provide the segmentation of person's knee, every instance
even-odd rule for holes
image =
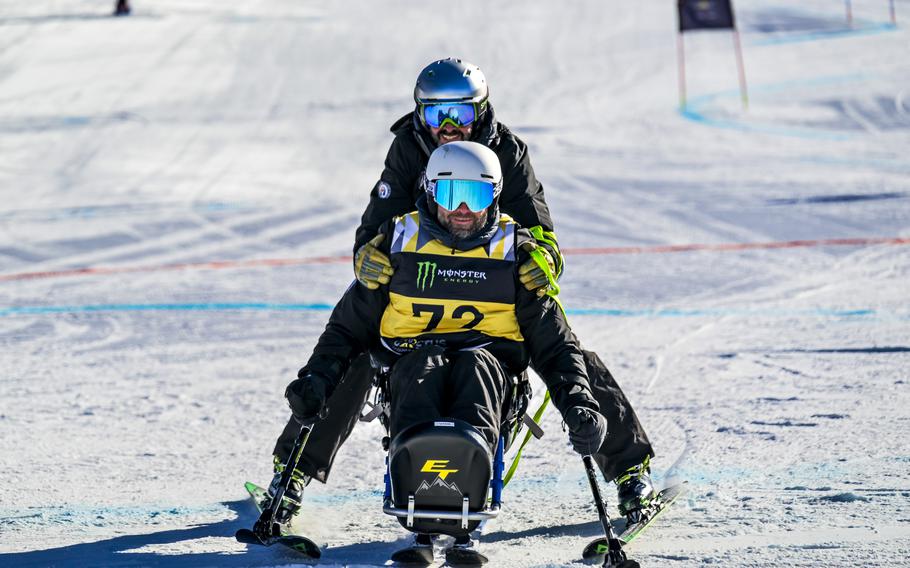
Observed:
[[[508,379],[505,371],[497,359],[488,351],[484,349],[459,352],[454,358],[452,365],[452,376],[460,380],[460,386],[456,387],[456,391],[478,397],[490,402],[500,403],[504,397]]]
[[[410,384],[425,376],[433,370],[446,366],[446,358],[444,349],[439,346],[432,345],[422,347],[404,355],[394,364],[390,377],[390,386],[394,389],[398,386]]]
[[[353,372],[371,374],[374,370],[371,357],[369,353],[362,353],[353,359],[350,364],[348,369],[348,373]]]
[[[344,393],[339,396],[349,397],[352,392],[368,390],[372,384],[375,373],[369,354],[362,354],[353,359],[347,370],[340,380],[335,389],[335,393]]]
[[[484,348],[469,351],[459,352],[452,365],[452,375],[458,377],[473,377],[487,389],[501,394],[507,381],[505,371],[497,358]]]
[[[497,370],[501,367],[498,361],[490,352],[482,348],[473,350],[459,352],[455,358],[453,366],[453,370],[462,371],[476,371],[481,369],[488,370]]]

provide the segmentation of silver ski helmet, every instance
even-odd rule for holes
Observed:
[[[450,211],[457,209],[464,202],[472,212],[477,213],[491,206],[498,198],[502,190],[502,173],[499,158],[491,149],[479,143],[466,141],[455,141],[439,147],[430,155],[426,171],[426,190],[432,200],[438,205]]]
[[[414,94],[418,115],[423,125],[430,128],[440,128],[448,121],[457,127],[469,125],[485,112],[489,95],[489,90],[484,74],[478,66],[454,57],[433,62],[422,70],[417,79]]]

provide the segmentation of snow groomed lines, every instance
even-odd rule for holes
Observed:
[[[780,241],[753,243],[727,243],[610,247],[569,247],[562,249],[563,254],[570,256],[579,255],[661,254],[703,251],[710,252],[721,252],[751,250],[804,248],[834,246],[852,246],[856,247],[886,245],[898,246],[910,244],[910,237],[868,237],[864,238],[846,238]],[[90,267],[51,271],[29,272],[0,275],[0,282],[45,279],[78,276],[85,276],[189,270],[208,270],[324,264],[350,263],[351,255],[313,257],[240,260],[242,261],[216,261],[128,267]]]
[[[176,202],[153,202],[151,203],[127,204],[91,205],[46,209],[28,209],[12,210],[0,212],[0,221],[14,220],[19,221],[48,221],[78,219],[100,219],[133,215],[141,215],[179,210],[186,210],[186,203]],[[253,205],[241,202],[213,201],[209,202],[195,202],[191,203],[188,210],[196,213],[215,213],[227,211],[234,212],[239,211],[243,212],[252,211],[256,209]]]
[[[331,311],[335,306],[324,303],[219,302],[197,303],[154,303],[144,304],[134,303],[45,306],[19,306],[0,308],[0,317],[27,315],[38,315],[88,313],[144,312],[223,312],[227,311],[248,312],[316,312]],[[883,318],[910,320],[910,313],[895,313],[869,308],[845,309],[823,308],[791,309],[708,308],[694,309],[657,309],[567,308],[566,314],[576,316],[631,317],[636,318],[684,318],[737,316],[746,317],[813,317],[847,319],[872,319]]]

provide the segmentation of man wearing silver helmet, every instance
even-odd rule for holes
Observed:
[[[370,196],[370,201],[355,235],[355,271],[358,281],[369,288],[374,288],[388,279],[390,268],[384,255],[377,254],[373,242],[379,225],[392,217],[411,211],[424,189],[426,164],[432,151],[438,146],[454,141],[469,140],[483,144],[494,151],[502,164],[503,186],[500,206],[502,211],[533,232],[548,267],[547,271],[530,260],[522,269],[522,282],[530,290],[545,289],[550,283],[547,272],[556,278],[561,272],[563,263],[560,255],[542,185],[537,180],[531,165],[526,144],[495,118],[495,112],[489,100],[489,88],[483,72],[476,65],[457,59],[450,58],[430,63],[419,75],[414,89],[415,110],[396,121],[390,129],[396,135],[386,157],[384,169]]]
[[[540,295],[555,295],[563,264],[543,190],[531,165],[526,144],[495,117],[485,76],[477,65],[451,58],[433,62],[419,73],[414,92],[415,110],[396,121],[390,129],[395,135],[381,175],[370,195],[370,200],[355,235],[354,265],[357,281],[371,291],[389,283],[394,274],[394,267],[383,248],[385,236],[377,229],[391,218],[411,212],[425,191],[427,162],[436,148],[455,141],[474,141],[491,149],[499,159],[502,171],[502,185],[498,208],[531,233],[534,253],[527,256],[517,271],[523,287]],[[610,435],[594,457],[606,478],[617,482],[620,509],[624,514],[633,513],[654,497],[648,474],[653,448],[629,401],[596,352],[582,350],[592,391],[609,423]],[[301,496],[305,484],[313,477],[325,483],[336,453],[356,423],[372,385],[373,369],[369,358],[365,355],[353,360],[335,389],[331,403],[332,411],[310,437],[288,499]],[[297,426],[291,419],[274,449],[276,465],[285,461],[292,448]],[[299,499],[289,504],[291,514],[299,508]]]

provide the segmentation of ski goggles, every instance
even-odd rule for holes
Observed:
[[[421,110],[423,120],[430,128],[439,128],[448,123],[456,127],[462,127],[470,125],[475,121],[477,114],[477,110],[474,103],[440,103],[436,104],[423,104]]]
[[[481,181],[449,179],[441,179],[434,182],[434,199],[439,206],[449,211],[454,211],[464,202],[473,213],[481,212],[492,204],[495,196],[495,187],[493,183]]]

